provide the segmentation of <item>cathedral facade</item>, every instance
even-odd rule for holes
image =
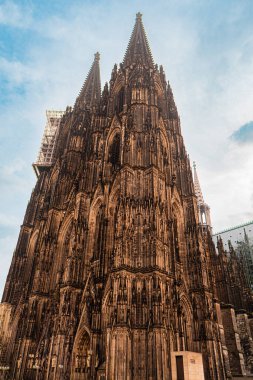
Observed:
[[[163,68],[154,64],[143,25],[141,14],[137,14],[134,28],[122,64],[113,68],[110,81],[101,92],[98,52],[73,108],[68,107],[61,118],[56,138],[52,140],[52,151],[48,162],[40,161],[35,167],[38,178],[28,205],[7,279],[0,310],[0,320],[2,329],[0,345],[0,373],[3,379],[73,379],[127,380],[150,379],[186,379],[185,364],[188,360],[193,373],[188,380],[221,380],[230,378],[235,374],[245,375],[251,371],[253,353],[250,317],[252,297],[246,280],[240,270],[240,263],[231,250],[229,260],[219,240],[219,255],[215,249],[208,226],[201,223],[190,163],[181,134],[180,121],[170,85],[166,80]],[[240,334],[239,321],[247,341]],[[227,265],[228,260],[232,262],[230,271]]]

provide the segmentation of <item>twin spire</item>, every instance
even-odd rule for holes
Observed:
[[[124,57],[123,62],[123,67],[125,68],[134,64],[140,63],[151,68],[155,67],[154,66],[153,59],[144,28],[142,21],[142,15],[140,12],[136,14],[136,20],[132,34]],[[76,106],[87,108],[98,107],[101,95],[101,91],[100,70],[99,66],[100,54],[97,52],[90,70],[86,79],[76,100]]]
[[[139,11],[136,16],[136,20],[135,24],[124,58],[123,63],[123,67],[127,67],[132,64],[141,63],[150,67],[153,68],[154,64],[153,59],[145,31],[142,21],[142,15]]]
[[[100,71],[99,62],[100,58],[100,54],[97,52],[94,56],[94,60],[90,70],[86,79],[76,100],[76,105],[77,105],[82,108],[84,107],[89,108],[95,107],[99,104],[101,95],[101,88]]]

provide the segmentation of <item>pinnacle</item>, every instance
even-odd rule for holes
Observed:
[[[94,60],[90,70],[86,79],[82,87],[76,102],[80,107],[90,107],[98,105],[100,100],[101,94],[100,70],[99,65],[100,55],[98,51],[94,55]]]
[[[98,52],[97,51],[94,55],[95,59],[94,57],[94,61],[99,62],[100,58],[100,53]]]
[[[150,67],[154,67],[153,59],[149,45],[146,35],[142,20],[142,15],[139,11],[136,15],[136,19],[133,31],[126,51],[123,62],[123,66],[126,67],[132,64],[141,63]]]
[[[197,173],[196,167],[196,163],[194,160],[193,164],[194,172],[194,187],[195,193],[197,197],[197,201],[199,205],[203,205],[205,204],[203,196],[200,185]]]
[[[136,15],[136,20],[142,20],[142,15],[139,11]]]

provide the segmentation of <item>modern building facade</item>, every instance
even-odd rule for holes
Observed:
[[[139,379],[178,379],[190,372],[192,380],[230,379],[232,374],[243,375],[252,371],[251,323],[249,319],[252,297],[244,277],[240,275],[240,284],[234,289],[228,276],[240,273],[240,262],[234,258],[232,271],[226,268],[226,256],[221,245],[217,256],[210,232],[200,221],[191,168],[181,132],[180,122],[172,91],[162,67],[154,64],[139,12],[123,62],[113,68],[110,81],[101,92],[98,52],[73,108],[68,107],[61,119],[49,161],[36,167],[38,179],[26,212],[6,283],[0,311],[1,334],[0,373],[10,379],[106,379],[110,380]],[[233,288],[236,295],[235,303],[231,295]]]
[[[251,289],[253,289],[253,221],[247,223],[227,229],[213,235],[213,240],[216,245],[221,238],[223,243],[224,248],[228,253],[230,250],[230,246],[232,245],[234,249],[236,254],[240,260],[243,267],[244,273]]]
[[[228,249],[229,245],[228,241],[230,241],[232,245],[236,248],[239,242],[241,242],[245,240],[245,235],[246,233],[248,239],[253,243],[253,221],[249,221],[249,222],[239,225],[223,230],[219,232],[215,232],[213,235],[214,242],[216,243],[218,237],[221,237],[223,241],[224,247]]]

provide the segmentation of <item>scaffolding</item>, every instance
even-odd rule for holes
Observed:
[[[47,110],[46,112],[47,122],[44,131],[40,148],[36,162],[33,165],[33,167],[37,176],[44,170],[49,167],[53,164],[53,158],[56,140],[58,135],[61,119],[65,111]]]

